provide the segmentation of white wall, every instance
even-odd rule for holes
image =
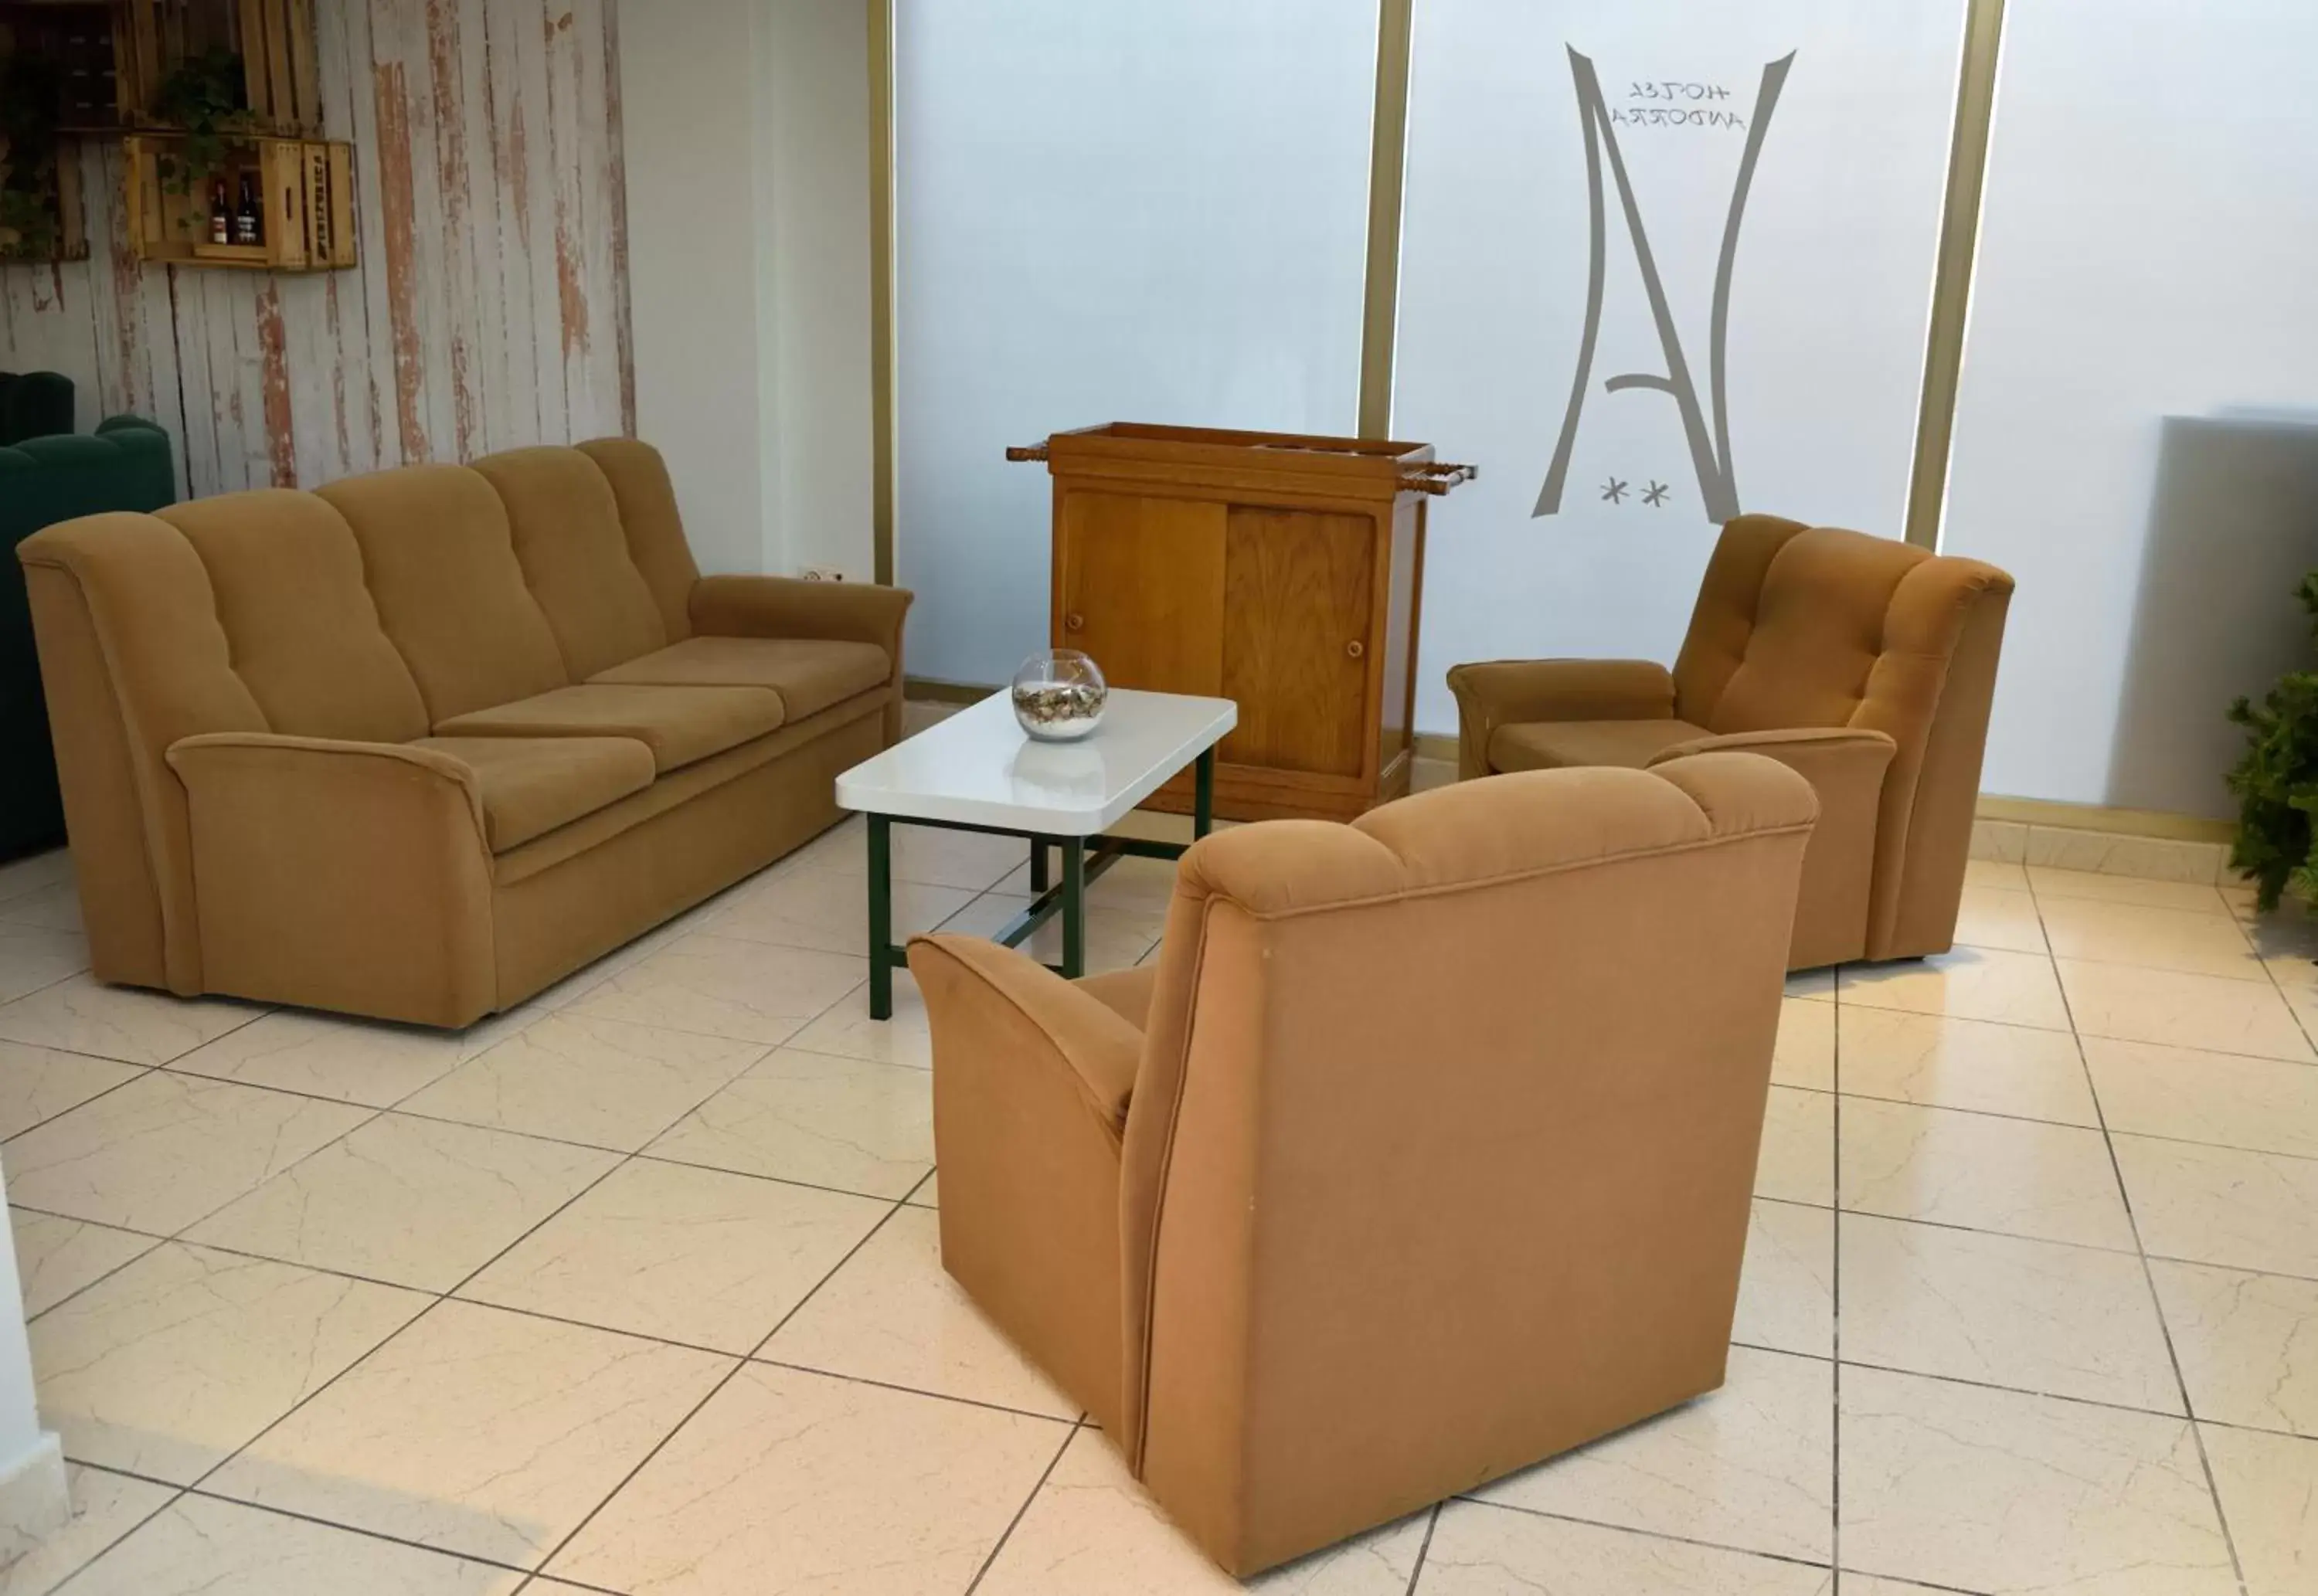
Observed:
[[[1377,20],[1376,0],[1178,0],[1145,6],[1074,0],[903,0],[896,9],[897,574],[920,595],[910,623],[912,671],[954,681],[1000,683],[1048,638],[1052,485],[1043,467],[1005,462],[1003,447],[1114,419],[1345,434],[1356,422]]]
[[[1943,538],[1945,548],[1996,560],[2017,577],[1983,785],[1991,792],[2090,803],[2230,813],[2220,776],[2243,740],[2222,718],[2230,699],[2310,659],[2307,627],[2290,590],[2318,553],[2318,274],[2312,266],[2318,233],[2318,106],[2305,82],[2318,43],[2318,11],[2302,0],[2256,0],[2185,10],[2176,0],[2010,0]]]
[[[870,232],[870,122],[867,7],[859,0],[769,0],[759,31],[760,131],[769,192],[763,215],[770,226],[760,243],[770,292],[764,309],[772,396],[767,409],[775,466],[768,490],[780,539],[781,569],[793,574],[807,565],[835,565],[852,581],[874,575]]]
[[[639,434],[667,453],[692,545],[705,570],[795,572],[808,563],[836,564],[858,580],[871,574],[871,441],[869,400],[867,10],[858,0],[656,0],[622,22],[621,49]]]

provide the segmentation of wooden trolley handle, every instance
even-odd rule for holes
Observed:
[[[1049,448],[1045,443],[1028,445],[1005,447],[1004,457],[1008,462],[1044,462],[1049,459]]]
[[[1434,495],[1443,495],[1460,483],[1475,480],[1478,476],[1478,467],[1469,464],[1455,464],[1436,462],[1426,463],[1404,473],[1400,480],[1401,489]]]

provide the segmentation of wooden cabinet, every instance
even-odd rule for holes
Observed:
[[[1115,686],[1227,697],[1239,705],[1239,727],[1219,748],[1216,812],[1227,818],[1349,817],[1407,791],[1425,519],[1428,499],[1473,474],[1469,468],[1437,464],[1428,445],[1118,423],[1056,435],[1009,456],[1047,461],[1054,481],[1053,645],[1088,652]],[[1154,801],[1157,808],[1189,808],[1189,782],[1176,782]]]

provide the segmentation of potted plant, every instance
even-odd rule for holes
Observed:
[[[2258,907],[2266,911],[2276,908],[2287,890],[2306,901],[2318,901],[2318,857],[2314,857],[2313,811],[2318,811],[2318,671],[2300,670],[2284,675],[2258,705],[2242,696],[2231,708],[2228,718],[2247,730],[2250,746],[2226,780],[2242,810],[2230,864],[2256,884]],[[2318,630],[2318,571],[2304,578],[2296,595]]]
[[[154,97],[154,115],[161,124],[183,135],[181,147],[159,157],[159,178],[166,192],[186,196],[224,168],[229,145],[253,138],[260,130],[258,120],[247,106],[243,57],[220,46],[198,55],[189,55],[160,82]]]

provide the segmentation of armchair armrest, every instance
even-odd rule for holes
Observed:
[[[1868,729],[1837,727],[1775,729],[1701,737],[1665,749],[1649,760],[1650,767],[1694,754],[1721,751],[1751,752],[1774,758],[1811,778],[1815,771],[1873,772],[1877,782],[1896,752],[1896,743],[1889,734]]]
[[[1666,719],[1673,716],[1676,693],[1671,672],[1656,662],[1634,660],[1546,659],[1461,664],[1448,671],[1448,683],[1458,702],[1460,718],[1460,780],[1488,775],[1487,747],[1496,728],[1530,722]]]
[[[1884,777],[1898,747],[1883,731],[1853,728],[1770,730],[1699,738],[1663,751],[1650,762],[1653,768],[1691,754],[1736,750],[1763,756],[1787,766],[1808,780],[1819,798],[1819,820],[1805,852],[1789,964],[1795,969],[1816,967],[1858,955],[1868,919]]]
[[[865,584],[810,581],[777,576],[724,576],[703,577],[693,588],[688,610],[695,630],[706,635],[863,641],[885,649],[899,668],[903,620],[914,596],[908,589]]]
[[[1142,1045],[1142,1033],[1110,1006],[1016,952],[977,938],[933,935],[912,939],[909,960],[931,1021],[934,1048],[934,1137],[941,1182],[940,1224],[942,1265],[987,1314],[1107,1428],[1119,1423],[1123,1394],[1120,1210],[1121,1137]]]
[[[981,938],[939,935],[914,937],[909,948],[911,970],[920,984],[939,1045],[946,1040],[957,1051],[987,1045],[1011,1070],[1048,1071],[1055,1081],[1067,1084],[1115,1144],[1122,1137],[1144,1036],[1113,1008],[1013,949]]]
[[[166,758],[186,792],[197,922],[207,984],[214,990],[262,1000],[364,1012],[439,1027],[463,1027],[497,1006],[490,859],[479,792],[468,767],[440,751],[396,745],[247,732],[190,736],[171,745]]]

